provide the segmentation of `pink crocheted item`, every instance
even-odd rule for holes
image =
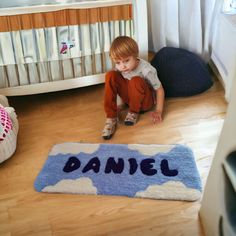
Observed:
[[[9,115],[4,108],[5,107],[0,107],[0,142],[4,140],[8,133],[11,131],[13,127],[12,122]]]

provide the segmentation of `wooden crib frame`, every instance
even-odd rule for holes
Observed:
[[[58,17],[57,26],[64,25],[66,19],[66,25],[75,25],[79,23],[74,21],[75,17],[67,17],[77,13],[75,12],[80,10],[80,15],[83,15],[83,12],[90,10],[91,15],[90,19],[96,18],[96,8],[112,7],[117,6],[124,6],[128,4],[132,4],[132,8],[135,33],[134,36],[139,45],[140,51],[140,57],[147,60],[148,52],[147,20],[147,9],[146,0],[116,0],[104,1],[92,1],[67,4],[63,4],[56,6],[35,6],[30,8],[22,7],[13,9],[9,8],[0,10],[0,22],[8,21],[7,22],[12,24],[2,24],[1,32],[23,29],[32,29],[32,21],[29,17],[34,17],[34,27],[38,28],[42,28],[41,17],[46,15],[47,28],[51,26],[55,23],[49,20],[53,13],[54,15],[53,20],[56,14]],[[57,91],[81,87],[104,83],[104,72],[99,74],[89,75],[77,77],[70,79],[30,84],[17,86],[11,86],[3,88],[0,88],[0,94],[8,96],[35,94]],[[18,25],[17,17],[22,17],[21,22],[25,22],[25,24]],[[119,15],[114,12],[114,20]],[[80,17],[80,21],[85,19]],[[66,14],[68,16],[63,19],[63,18]],[[130,17],[126,14],[125,18]],[[139,15],[141,11],[143,15]],[[101,14],[105,18],[105,14]]]

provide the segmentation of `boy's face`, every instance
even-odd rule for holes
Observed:
[[[133,70],[137,67],[138,63],[138,62],[137,58],[133,56],[128,56],[130,57],[127,57],[119,59],[114,59],[115,66],[118,71],[122,72],[127,73]]]

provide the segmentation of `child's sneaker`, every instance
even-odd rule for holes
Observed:
[[[124,123],[126,124],[124,125],[130,126],[134,125],[137,121],[138,117],[138,114],[137,113],[129,112],[128,113],[126,117]]]
[[[102,137],[106,140],[110,139],[115,132],[117,124],[117,118],[107,118],[106,121],[105,126],[102,132]]]

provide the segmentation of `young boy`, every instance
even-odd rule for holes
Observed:
[[[152,114],[152,120],[154,123],[158,123],[162,121],[162,116],[164,100],[164,90],[157,76],[157,72],[155,68],[151,66],[151,64],[139,58],[139,49],[136,41],[129,37],[125,36],[119,36],[113,40],[110,50],[110,56],[115,65],[115,70],[107,72],[105,78],[105,86],[104,107],[107,119],[101,136],[106,140],[111,138],[116,129],[117,123],[117,114],[118,110],[117,105],[117,94],[121,97],[122,101],[129,106],[129,110],[124,122],[128,126],[136,124],[140,112],[149,111],[156,103],[156,110]]]

